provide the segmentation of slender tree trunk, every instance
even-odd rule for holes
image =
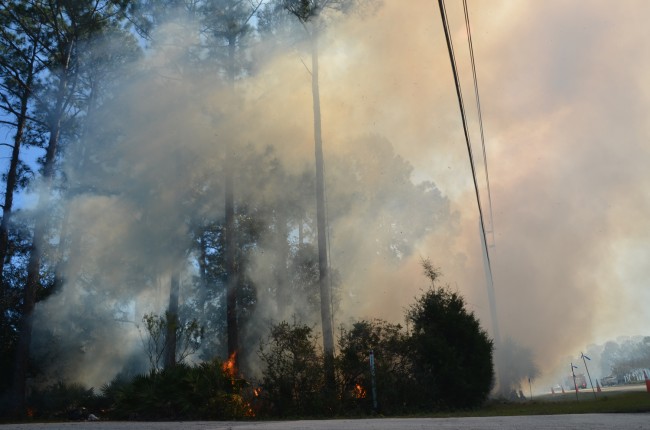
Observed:
[[[318,34],[317,25],[314,24],[311,36],[312,52],[312,88],[314,123],[315,156],[316,172],[316,190],[317,224],[319,267],[319,278],[324,357],[325,372],[326,382],[330,391],[334,389],[335,382],[334,367],[334,347],[331,312],[331,297],[327,251],[326,218],[324,176],[324,161],[322,143],[321,119],[319,85],[318,42]]]
[[[27,113],[34,76],[34,65],[38,42],[34,42],[32,49],[27,76],[20,101],[20,111],[17,117],[17,124],[9,167],[7,174],[5,193],[5,200],[3,208],[3,216],[0,225],[0,299],[3,304],[6,294],[6,286],[4,280],[4,267],[7,256],[9,240],[9,228],[13,207],[13,199],[18,178],[17,173],[21,146],[27,121]]]
[[[64,210],[63,218],[61,223],[59,243],[55,257],[56,263],[54,274],[54,283],[53,287],[55,291],[61,288],[67,278],[71,283],[76,280],[81,269],[77,263],[81,260],[82,240],[82,231],[75,229],[70,234],[70,220],[71,204],[66,204]],[[87,152],[85,146],[89,141],[89,135],[91,126],[97,106],[97,86],[95,82],[92,86],[87,103],[87,112],[80,138],[76,144],[79,145],[79,158],[75,168],[78,172],[86,168],[87,158]],[[69,202],[76,195],[84,193],[80,183],[71,184],[67,190],[66,195]]]
[[[15,403],[14,412],[17,416],[25,416],[26,388],[26,381],[33,326],[33,312],[36,301],[36,294],[40,287],[40,271],[42,251],[47,229],[47,221],[42,215],[36,219],[27,269],[27,277],[23,299],[23,305],[18,344],[16,350],[14,374],[14,384],[13,399]],[[49,191],[52,181],[54,156],[51,159],[49,164],[47,154],[53,154],[49,146],[46,156],[46,167],[44,171],[44,182],[43,189],[39,194],[38,213],[43,214],[50,202]],[[57,121],[57,125],[51,134],[48,145],[57,146],[60,129],[60,121]]]
[[[237,274],[237,270],[235,258],[236,251],[234,198],[233,191],[233,181],[232,172],[227,172],[225,180],[225,263],[227,275],[226,288],[226,313],[227,335],[227,350],[229,358],[234,358],[235,362],[235,368],[238,369],[238,363],[237,354],[239,347],[238,315],[237,308],[238,297],[237,290],[238,285]],[[231,170],[228,166],[226,170]]]
[[[276,238],[275,242],[276,250],[276,256],[275,279],[277,290],[277,295],[276,300],[278,307],[278,314],[280,318],[286,318],[286,313],[290,306],[292,299],[289,290],[288,273],[287,264],[289,257],[289,252],[287,220],[282,208],[276,208]]]
[[[225,250],[225,263],[227,276],[226,289],[226,308],[227,340],[228,358],[234,360],[235,373],[239,368],[239,338],[238,315],[238,279],[236,260],[236,234],[233,169],[233,150],[228,147],[226,156],[225,179]],[[237,33],[232,33],[228,38],[228,77],[234,93],[236,43]]]
[[[27,96],[21,100],[21,112],[17,122],[17,127],[11,156],[9,169],[7,175],[5,194],[5,200],[2,213],[4,213],[0,224],[0,297],[4,299],[6,292],[6,286],[4,280],[3,271],[8,250],[10,220],[12,213],[14,192],[16,188],[17,180],[17,171],[18,167],[20,150],[26,121],[27,100]]]
[[[199,236],[199,250],[200,254],[198,263],[199,269],[200,284],[199,303],[201,304],[200,317],[203,322],[205,319],[206,308],[208,281],[207,255],[206,228],[201,228]]]
[[[68,48],[67,55],[57,93],[57,101],[50,126],[50,133],[43,166],[43,184],[40,191],[37,206],[37,217],[35,223],[27,270],[27,276],[23,300],[22,316],[19,331],[19,339],[16,350],[13,387],[12,394],[14,415],[24,416],[26,411],[26,380],[29,361],[29,350],[31,345],[33,325],[33,312],[36,301],[36,294],[40,287],[40,270],[42,255],[47,229],[48,219],[44,216],[50,203],[50,193],[55,171],[55,163],[65,108],[70,69],[69,68],[72,49],[72,43]]]
[[[167,369],[176,365],[177,334],[177,330],[179,322],[178,313],[180,285],[178,270],[174,270],[170,277],[170,291],[168,309],[166,313],[166,317],[167,325],[166,330],[164,368]]]

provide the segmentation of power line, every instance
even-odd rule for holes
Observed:
[[[460,82],[458,74],[453,46],[451,39],[444,0],[438,0],[446,40],[457,94],[465,139],[468,151],[471,170],[480,218],[480,222],[487,262],[489,269],[490,277],[492,277],[491,261],[487,241],[484,217],[481,202],[474,161],[468,129],[466,116]]]
[[[467,122],[460,84],[446,12],[443,0],[439,0],[439,5],[454,77],[461,115],[470,161],[480,219],[480,228],[482,247],[484,251],[484,267],[486,272],[488,295],[492,319],[494,339],[496,343],[497,367],[495,371],[498,376],[500,388],[503,392],[503,374],[499,360],[500,336],[497,318],[496,301],[494,292],[493,275],[482,207],[469,135],[467,127]],[[467,2],[463,0],[463,5],[472,70],[476,103],[480,128],[481,141],[485,171],[485,176],[487,187],[490,216],[490,222],[492,229],[492,234],[494,239],[491,197],[486,153],[485,149],[484,136],[476,71],[472,42]]]
[[[480,99],[478,87],[477,78],[471,33],[471,29],[467,4],[467,0],[463,0],[463,5],[468,41],[469,49],[472,71],[477,111],[480,130],[481,142],[483,158],[485,170],[485,176],[488,198],[489,218],[492,235],[493,245],[494,243],[494,232],[493,217],[490,185],[489,181],[488,166],[486,154],[484,132],[482,117],[482,112],[480,104]]]

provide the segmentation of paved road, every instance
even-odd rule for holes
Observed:
[[[471,418],[432,418],[402,419],[396,418],[345,420],[325,420],[262,422],[162,422],[158,423],[140,422],[97,422],[0,425],[0,430],[78,430],[83,429],[106,430],[172,430],[176,429],[189,430],[342,430],[350,429],[361,430],[410,430],[433,429],[494,430],[606,430],[633,430],[650,429],[650,412],[640,414],[593,414],[507,417]]]

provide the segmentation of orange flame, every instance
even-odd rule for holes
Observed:
[[[229,378],[234,379],[236,375],[236,356],[237,352],[235,350],[230,356],[222,365],[222,370]]]
[[[247,407],[245,415],[248,417],[256,417],[260,409],[260,403],[259,405],[260,398],[262,391],[262,387],[253,387],[252,390],[253,397],[246,403],[246,407]]]
[[[34,409],[30,407],[31,408],[27,408],[27,415],[29,418],[33,418],[35,413],[34,414]]]
[[[366,398],[367,393],[365,388],[361,385],[360,384],[356,384],[354,388],[354,396],[358,399],[362,399]]]

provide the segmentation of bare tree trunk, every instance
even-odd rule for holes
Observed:
[[[5,200],[2,211],[3,215],[0,225],[0,300],[4,303],[6,292],[6,286],[4,280],[3,273],[6,257],[7,259],[9,228],[13,206],[13,199],[18,179],[17,174],[21,146],[27,121],[27,113],[29,101],[31,97],[31,89],[34,77],[34,65],[38,44],[36,41],[32,47],[32,49],[27,76],[20,101],[20,111],[17,117],[16,129],[9,168],[7,175],[5,193]]]
[[[201,322],[205,320],[206,306],[208,282],[207,255],[206,233],[204,228],[201,228],[199,235],[199,252],[200,252],[198,264],[199,268],[200,285],[199,302],[201,304],[200,313]]]
[[[82,232],[78,229],[74,230],[70,234],[70,220],[71,204],[66,204],[64,210],[63,218],[61,223],[59,244],[55,256],[56,264],[54,272],[54,283],[53,287],[55,291],[59,290],[67,280],[74,282],[78,277],[79,272],[81,270],[78,263],[81,259],[82,245]],[[82,171],[86,168],[87,158],[87,151],[85,147],[89,141],[89,132],[91,128],[91,124],[95,117],[95,113],[97,106],[97,84],[93,82],[87,103],[87,111],[81,135],[76,145],[79,145],[79,157],[78,162],[75,167],[78,171]],[[71,184],[66,191],[66,196],[69,201],[73,197],[84,192],[80,183]]]
[[[235,216],[233,166],[233,150],[228,147],[226,156],[225,179],[225,221],[226,225],[225,232],[225,263],[227,276],[226,287],[226,305],[227,345],[228,358],[233,360],[235,372],[239,369],[239,334],[237,305],[238,301],[238,279],[236,260],[236,229]],[[228,77],[234,93],[235,73],[235,61],[237,33],[231,33],[228,38]]]
[[[226,288],[226,313],[227,335],[227,350],[229,358],[234,358],[235,362],[235,369],[238,369],[237,352],[239,348],[239,336],[237,306],[238,299],[237,289],[238,285],[237,274],[237,270],[235,258],[236,253],[234,197],[233,192],[233,181],[232,172],[227,172],[225,180],[225,221],[226,225],[225,230],[225,263],[227,275]]]
[[[316,175],[317,230],[318,238],[319,278],[324,357],[326,383],[329,389],[333,390],[335,384],[334,365],[334,347],[331,310],[331,297],[327,248],[326,219],[324,176],[324,161],[322,145],[321,114],[320,109],[318,47],[318,34],[317,25],[314,24],[311,36],[312,50],[312,85],[313,107]]]
[[[29,350],[31,345],[33,325],[33,312],[36,301],[36,294],[40,287],[40,271],[42,252],[47,229],[47,221],[42,215],[36,219],[27,269],[27,277],[23,299],[23,306],[18,345],[16,349],[13,388],[14,412],[17,416],[24,416],[26,403],[26,381],[29,358]],[[43,176],[44,184],[40,193],[37,213],[43,214],[49,203],[50,199],[49,192],[54,172],[54,156],[59,137],[61,121],[59,120],[50,135]]]
[[[3,216],[0,225],[0,299],[4,299],[6,294],[6,287],[4,282],[3,271],[8,250],[9,225],[13,206],[13,197],[17,182],[17,172],[20,150],[26,121],[27,97],[24,97],[21,103],[21,113],[18,119],[16,133],[12,150],[9,169],[7,175],[5,194],[5,201],[3,207]]]
[[[68,89],[69,69],[73,45],[70,44],[59,84],[56,107],[52,116],[53,121],[50,125],[50,133],[43,166],[43,181],[37,205],[37,217],[35,223],[27,270],[27,277],[23,300],[22,318],[20,324],[19,339],[16,350],[14,376],[12,393],[13,405],[13,412],[18,416],[24,416],[26,404],[26,380],[29,358],[29,350],[31,345],[33,325],[33,312],[36,301],[36,294],[40,286],[40,269],[43,250],[47,229],[48,219],[44,216],[50,203],[50,193],[54,177],[56,156],[60,137],[64,113],[66,108],[66,97]]]
[[[288,273],[287,263],[289,258],[289,252],[287,220],[282,208],[276,209],[276,231],[275,246],[277,251],[275,264],[276,264],[274,272],[277,291],[276,301],[278,308],[278,314],[280,318],[284,318],[292,300],[289,290]]]
[[[179,272],[175,269],[170,276],[170,291],[168,309],[166,313],[166,323],[167,321],[165,344],[165,351],[164,368],[167,369],[176,365],[177,334],[177,330],[179,322],[178,312],[179,302],[179,295],[180,289]]]
[[[226,284],[226,314],[228,354],[233,363],[235,373],[239,368],[239,344],[240,328],[238,322],[238,312],[239,269],[237,265],[237,226],[235,220],[235,207],[233,187],[235,170],[233,166],[234,158],[233,142],[229,142],[230,147],[226,149],[225,188],[225,221],[226,225],[225,238],[225,265],[227,279]],[[238,71],[238,67],[236,59],[237,51],[237,44],[241,42],[241,38],[247,31],[248,23],[254,18],[255,13],[262,4],[261,0],[249,2],[247,6],[242,6],[243,1],[231,0],[225,3],[226,9],[232,10],[234,14],[226,18],[226,30],[218,30],[219,37],[226,39],[228,48],[227,75],[233,96],[235,92],[235,83]],[[246,13],[242,14],[242,7],[246,9]]]

